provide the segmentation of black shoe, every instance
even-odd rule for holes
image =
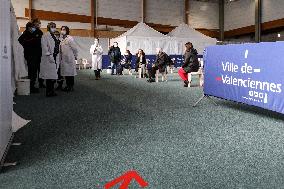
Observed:
[[[61,91],[63,90],[62,85],[58,85],[55,90],[58,91],[62,90]]]
[[[74,91],[74,88],[72,87],[67,87],[67,86],[62,90],[66,92],[70,92]]]
[[[65,86],[67,87],[63,88],[63,91],[68,92],[72,91],[71,90],[70,87]]]
[[[45,88],[47,87],[43,84],[39,84],[39,88]]]
[[[188,87],[189,81],[185,80],[184,83],[184,87]]]
[[[57,94],[53,92],[46,94],[46,97],[52,97],[57,96]]]
[[[33,86],[30,90],[30,93],[39,93],[39,89],[34,87]]]

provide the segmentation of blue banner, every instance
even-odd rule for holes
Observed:
[[[284,93],[283,89],[284,81],[284,58],[283,54],[284,50],[284,43],[280,42],[245,44],[235,45],[213,46],[207,47],[204,56],[205,67],[204,75],[204,94],[239,102],[264,108],[284,114]]]

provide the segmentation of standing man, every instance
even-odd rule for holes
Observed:
[[[32,20],[32,24],[33,24],[36,30],[35,29],[34,34],[33,32],[36,42],[36,51],[35,56],[37,67],[37,76],[39,84],[39,88],[45,88],[44,81],[43,79],[39,78],[40,66],[41,58],[42,54],[41,43],[41,39],[43,35],[43,33],[40,28],[41,28],[41,21],[37,18]]]
[[[111,75],[114,75],[114,70],[116,70],[116,76],[117,74],[117,66],[119,63],[121,59],[121,52],[117,42],[115,42],[114,41],[113,46],[110,47],[108,54],[110,58],[111,63],[112,71]]]
[[[97,38],[95,38],[94,43],[91,47],[90,49],[90,53],[92,56],[92,69],[94,70],[95,74],[96,80],[100,79],[100,74],[102,67],[102,59],[103,49],[101,45],[99,43],[99,39]]]
[[[30,92],[33,93],[38,93],[39,89],[35,87],[35,83],[37,78],[38,68],[40,60],[41,54],[41,46],[39,52],[38,47],[39,49],[38,43],[38,39],[35,34],[36,29],[33,23],[29,22],[26,25],[26,29],[23,33],[18,39],[19,43],[23,46],[24,50],[24,56],[27,62],[28,70],[28,77],[30,80]],[[41,38],[41,36],[38,37]]]

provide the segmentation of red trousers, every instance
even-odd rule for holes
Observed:
[[[187,81],[188,79],[188,73],[187,73],[182,69],[184,68],[180,68],[178,71],[179,76],[180,76],[183,81]]]

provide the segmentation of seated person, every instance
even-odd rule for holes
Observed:
[[[135,55],[137,56],[136,63],[135,71],[138,72],[139,68],[143,69],[142,70],[141,73],[141,77],[143,78],[145,73],[146,61],[146,59],[144,51],[141,49],[139,49],[137,54]]]
[[[146,81],[150,82],[154,82],[155,80],[156,71],[159,70],[160,73],[162,73],[166,72],[167,63],[168,55],[164,52],[163,52],[162,48],[156,48],[156,53],[157,53],[155,62],[152,66],[151,70],[149,72],[149,80]]]
[[[193,48],[193,46],[191,42],[187,42],[185,45],[185,47],[184,62],[182,66],[183,67],[179,69],[178,73],[183,81],[184,81],[184,87],[188,87],[189,82],[188,79],[188,73],[195,72],[197,72],[199,69],[199,62],[197,56],[197,50]]]
[[[126,50],[125,55],[124,53],[124,57],[122,61],[122,68],[128,69],[131,70],[132,55],[129,50]]]

